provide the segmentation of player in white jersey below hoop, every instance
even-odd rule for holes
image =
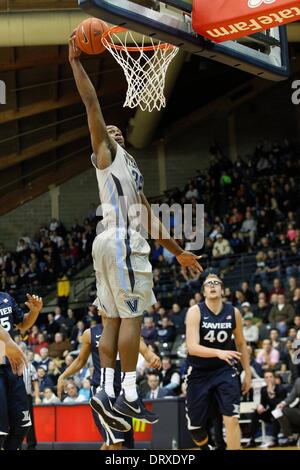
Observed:
[[[146,240],[136,228],[136,210],[132,216],[131,208],[138,205],[142,210],[142,224],[151,236],[155,234],[160,244],[177,257],[178,263],[194,272],[203,272],[197,256],[192,253],[184,251],[171,237],[159,219],[155,217],[143,192],[143,178],[135,161],[124,149],[124,140],[120,130],[113,126],[106,127],[96,92],[79,59],[81,53],[75,45],[74,32],[70,39],[69,48],[69,58],[73,71],[78,90],[86,108],[93,149],[92,162],[96,169],[100,197],[103,209],[103,221],[104,231],[96,237],[93,246],[93,257],[97,283],[97,295],[100,307],[107,313],[108,321],[99,345],[102,365],[103,388],[91,399],[91,405],[106,421],[114,429],[122,431],[128,430],[128,426],[121,414],[150,423],[157,422],[158,417],[146,409],[137,394],[136,381],[136,372],[142,316],[144,310],[154,303],[152,268],[148,258],[150,247]],[[119,350],[123,375],[121,395],[116,399],[113,388],[115,363],[118,349]]]

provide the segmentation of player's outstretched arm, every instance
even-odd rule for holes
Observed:
[[[14,374],[22,375],[23,369],[26,364],[26,360],[25,356],[22,351],[18,346],[11,338],[7,331],[0,325],[0,342],[4,344],[4,348],[1,348],[1,344],[0,345],[0,353],[4,355],[8,358]]]
[[[159,244],[165,248],[175,256],[180,264],[185,268],[188,268],[193,275],[195,275],[199,272],[201,273],[203,269],[198,261],[202,257],[189,252],[182,249],[175,240],[171,236],[159,219],[155,216],[149,203],[146,197],[142,191],[140,194],[142,201],[142,203],[146,209],[146,214],[142,213],[142,223],[144,227],[148,232],[148,234],[157,240]]]
[[[61,401],[64,380],[80,371],[86,364],[90,354],[91,350],[91,337],[90,328],[84,332],[82,336],[82,340],[80,352],[78,356],[58,378],[57,387],[57,396]]]
[[[17,329],[18,329],[22,332],[26,331],[34,325],[43,307],[43,302],[41,297],[34,295],[27,294],[27,302],[24,304],[28,307],[29,311],[29,312],[25,314],[22,323],[16,325]]]
[[[78,91],[86,108],[89,129],[91,134],[92,147],[97,160],[97,166],[101,171],[111,165],[117,149],[116,143],[109,137],[104,119],[102,113],[96,91],[81,63],[79,59],[81,52],[77,47],[74,39],[76,31],[74,31],[69,41],[69,61],[72,68]]]
[[[242,386],[242,390],[243,394],[247,394],[251,387],[251,376],[252,376],[250,367],[248,350],[247,349],[247,345],[243,333],[243,327],[241,314],[237,308],[235,308],[236,328],[233,333],[234,335],[236,347],[241,355],[240,361],[245,372],[244,380]]]
[[[199,308],[196,304],[188,310],[186,321],[186,337],[187,347],[189,355],[196,356],[204,358],[218,358],[225,361],[230,365],[232,360],[240,360],[241,354],[236,351],[229,351],[221,350],[213,348],[208,348],[200,344],[200,338],[199,334],[200,326],[200,315]]]

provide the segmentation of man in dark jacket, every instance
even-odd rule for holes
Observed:
[[[257,432],[259,428],[259,421],[261,420],[268,423],[272,423],[272,428],[273,442],[269,446],[274,446],[278,445],[278,434],[280,430],[280,426],[278,421],[273,418],[272,412],[277,406],[285,397],[286,393],[283,387],[275,384],[275,376],[273,371],[266,370],[264,373],[264,379],[267,385],[261,388],[261,396],[260,403],[257,408],[253,415],[251,423],[251,438],[249,442],[245,447],[256,447],[255,437]]]
[[[288,438],[286,445],[288,446],[297,445],[293,435],[294,432],[299,433],[300,431],[300,377],[295,382],[293,388],[287,398],[283,401],[277,405],[277,408],[282,409],[283,415],[279,420],[283,434]],[[293,407],[289,406],[293,404]]]

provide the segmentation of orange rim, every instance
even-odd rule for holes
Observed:
[[[125,50],[129,52],[140,52],[141,50],[146,51],[151,51],[161,49],[161,50],[166,49],[173,49],[176,47],[171,44],[167,43],[162,43],[157,45],[145,46],[131,46],[129,47],[121,45],[117,45],[111,42],[110,38],[110,34],[121,33],[128,31],[128,29],[121,27],[116,26],[111,28],[110,28],[103,33],[102,37],[102,41],[106,40],[109,45],[113,48],[121,51]]]

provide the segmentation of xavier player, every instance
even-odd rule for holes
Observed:
[[[149,412],[138,398],[136,386],[136,369],[139,347],[142,314],[144,310],[154,303],[152,268],[148,258],[150,247],[139,231],[135,230],[136,214],[132,215],[129,209],[138,206],[147,210],[149,232],[156,235],[160,244],[173,254],[181,265],[197,272],[202,270],[194,254],[183,251],[167,232],[158,219],[152,213],[151,208],[143,193],[143,178],[134,159],[125,151],[123,135],[115,126],[106,127],[96,92],[79,60],[80,52],[75,45],[74,32],[70,40],[69,49],[69,58],[78,90],[86,108],[93,149],[92,161],[96,171],[103,212],[103,225],[106,229],[96,237],[93,246],[93,256],[97,282],[97,296],[102,309],[107,313],[108,321],[100,342],[100,353],[102,365],[103,388],[91,400],[91,405],[106,421],[112,427],[116,425],[120,431],[128,430],[127,424],[116,412],[150,423],[157,422],[158,417]],[[115,363],[118,350],[120,354],[123,377],[122,382],[122,394],[116,399],[113,387]]]
[[[26,435],[31,423],[28,404],[28,400],[24,382],[19,368],[19,374],[15,374],[18,363],[18,356],[14,359],[9,353],[0,364],[0,449],[11,450],[17,450],[21,448],[22,441]],[[24,303],[28,307],[29,312],[25,314],[12,297],[6,293],[0,292],[0,324],[11,337],[14,330],[26,331],[34,324],[43,306],[42,299],[37,296],[27,294],[27,302]],[[12,363],[9,362],[12,357]]]
[[[188,352],[188,361],[189,367],[187,377],[187,412],[188,428],[195,443],[202,449],[207,449],[208,439],[206,429],[206,421],[212,398],[216,399],[226,427],[227,449],[236,450],[240,449],[240,430],[238,421],[240,402],[240,383],[235,365],[240,361],[245,371],[245,377],[242,386],[242,394],[248,393],[251,385],[251,374],[246,344],[243,334],[241,313],[229,303],[223,303],[222,299],[223,283],[216,275],[210,274],[203,283],[203,289],[205,300],[189,309],[186,322],[186,336]],[[233,350],[232,334],[234,339],[237,350]]]
[[[85,331],[82,337],[82,342],[80,352],[77,358],[73,362],[60,376],[58,380],[57,389],[58,397],[61,399],[63,384],[64,379],[73,375],[85,366],[90,354],[92,354],[92,358],[94,370],[92,380],[92,394],[94,395],[100,384],[101,374],[101,367],[99,355],[99,343],[103,330],[107,322],[104,312],[102,312],[102,320],[103,326],[99,324]],[[105,443],[100,450],[117,450],[121,449],[123,444],[128,448],[132,448],[134,444],[133,437],[133,433],[132,429],[128,432],[124,433],[110,429],[99,415],[93,409],[93,415],[95,423],[102,436],[104,437]],[[161,368],[161,360],[149,349],[141,337],[140,344],[140,352],[148,363],[151,368]],[[121,374],[120,361],[116,361],[116,369],[114,377],[114,390],[116,395],[119,395],[121,388]],[[129,423],[132,420],[128,418]]]

